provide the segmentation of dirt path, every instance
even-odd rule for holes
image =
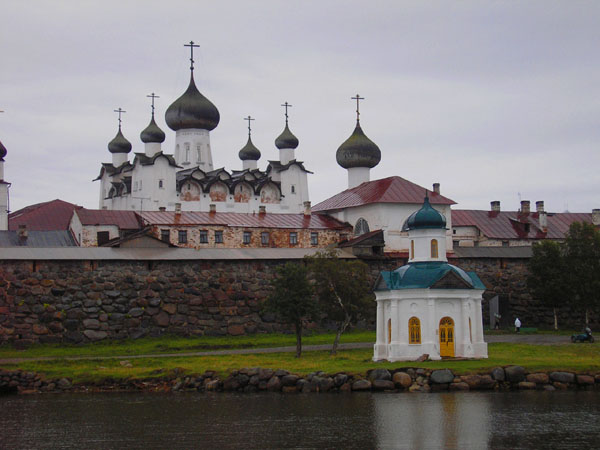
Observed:
[[[196,352],[151,354],[135,355],[107,356],[88,356],[54,357],[14,358],[4,359],[0,359],[0,365],[34,361],[48,361],[61,359],[74,361],[81,360],[102,360],[117,359],[122,360],[148,358],[195,357],[246,354],[295,352],[295,346],[285,346],[283,347],[222,350]],[[570,344],[570,337],[565,335],[524,335],[512,334],[510,335],[495,335],[485,336],[485,341],[489,343],[507,342],[512,343],[521,343],[541,345]],[[373,344],[371,341],[366,343],[358,343],[340,344],[338,349],[357,349],[372,348]],[[303,345],[303,351],[321,351],[330,349],[332,345]]]

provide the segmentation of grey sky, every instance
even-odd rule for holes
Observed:
[[[182,45],[192,39],[202,46],[196,53],[196,84],[221,112],[221,123],[211,134],[214,166],[240,170],[239,150],[246,142],[246,115],[253,115],[253,141],[263,154],[258,166],[265,169],[267,159],[279,158],[273,142],[284,127],[282,102],[291,102],[290,127],[300,141],[296,154],[314,174],[308,177],[313,205],[347,187],[346,172],[335,162],[335,151],[354,129],[355,105],[349,98],[358,92],[367,99],[361,104],[361,123],[366,134],[381,147],[382,161],[371,173],[371,180],[396,174],[426,187],[440,181],[443,193],[458,202],[457,208],[487,209],[491,200],[501,200],[503,209],[518,209],[518,199],[544,200],[548,211],[588,212],[600,206],[600,2],[587,1],[348,1],[210,1],[3,2],[0,11],[3,22],[0,32],[0,110],[0,139],[8,149],[4,178],[11,183],[11,210],[57,198],[97,209],[99,184],[90,182],[99,173],[100,163],[112,161],[106,146],[117,131],[116,107],[125,108],[123,131],[136,151],[144,151],[138,135],[150,119],[149,93],[157,92],[157,123],[168,134],[162,150],[173,153],[174,134],[164,123],[164,110],[186,89],[189,77],[189,51]]]

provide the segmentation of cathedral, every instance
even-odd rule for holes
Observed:
[[[274,140],[279,152],[279,161],[269,161],[264,171],[257,167],[262,152],[252,143],[249,117],[249,131],[247,144],[238,152],[242,163],[242,170],[228,170],[214,167],[209,133],[219,125],[220,115],[217,107],[197,89],[194,80],[193,42],[189,45],[192,51],[189,84],[185,92],[169,106],[165,114],[165,120],[168,127],[175,132],[175,147],[173,153],[163,152],[162,145],[166,134],[157,125],[154,116],[154,103],[149,125],[141,132],[140,139],[144,144],[144,153],[134,153],[132,162],[129,157],[133,146],[122,133],[119,108],[119,126],[117,134],[107,147],[112,156],[112,162],[103,164],[96,180],[100,182],[99,208],[108,210],[165,211],[181,210],[203,212],[214,211],[218,212],[257,213],[261,210],[270,213],[300,213],[310,206],[307,179],[309,172],[294,154],[300,142],[288,128],[287,101],[284,131]]]

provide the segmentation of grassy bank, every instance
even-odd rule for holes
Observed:
[[[70,377],[76,382],[96,382],[107,378],[122,379],[161,377],[175,372],[191,374],[200,374],[207,370],[215,370],[223,375],[233,370],[246,367],[284,368],[299,375],[321,370],[330,373],[343,372],[360,374],[374,368],[420,367],[433,369],[440,368],[448,368],[459,374],[486,372],[497,366],[520,365],[531,371],[544,371],[563,370],[582,373],[600,373],[600,345],[536,345],[497,343],[489,345],[489,359],[479,360],[454,361],[450,360],[418,363],[375,363],[371,361],[372,349],[340,351],[337,356],[331,356],[328,352],[318,351],[304,353],[303,357],[298,359],[291,353],[283,353],[190,357],[177,356],[165,358],[149,357],[129,360],[131,367],[125,367],[119,359],[99,360],[89,359],[73,361],[62,359],[50,361],[34,361],[2,366],[6,369],[21,369],[45,374],[47,378]]]

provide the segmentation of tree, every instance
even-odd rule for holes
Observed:
[[[296,336],[296,357],[301,357],[302,344],[301,340],[303,327],[303,322],[315,316],[317,311],[317,305],[312,286],[309,282],[307,277],[308,273],[307,269],[304,265],[296,263],[289,262],[277,269],[278,275],[273,281],[274,292],[267,300],[264,306],[264,310],[275,314],[286,323],[294,325]]]
[[[336,336],[332,347],[331,354],[336,354],[340,338],[343,333],[351,323],[355,323],[358,319],[368,314],[373,305],[369,279],[369,267],[364,262],[357,260],[343,260],[338,258],[338,254],[335,248],[318,252],[313,256],[307,257],[311,274],[314,279],[314,284],[321,311],[325,313],[328,319],[333,320],[336,324]]]
[[[600,306],[600,232],[593,224],[574,222],[570,227],[566,239],[566,257],[567,271],[569,282],[567,283],[572,293],[572,299],[574,306],[583,309],[585,313],[585,324],[589,324],[589,310]]]
[[[553,308],[554,320],[554,329],[558,330],[557,307],[563,306],[570,300],[570,294],[569,283],[567,279],[568,271],[566,265],[565,246],[553,241],[543,241],[533,245],[533,255],[529,262],[529,275],[527,283],[532,295],[538,299],[545,305]]]

